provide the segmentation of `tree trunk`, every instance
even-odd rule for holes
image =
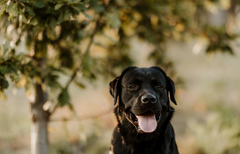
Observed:
[[[48,154],[49,152],[48,133],[47,128],[50,114],[46,111],[44,111],[43,106],[46,101],[47,103],[47,93],[43,91],[42,87],[40,84],[36,84],[36,93],[35,102],[31,104],[32,123],[31,126],[31,154]]]

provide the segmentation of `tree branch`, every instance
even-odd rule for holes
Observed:
[[[79,121],[91,119],[95,119],[101,117],[110,113],[113,111],[113,107],[111,108],[108,109],[108,110],[101,112],[98,113],[94,115],[85,115],[80,117],[74,118],[68,118],[54,119],[50,119],[49,122],[57,122],[72,121]]]
[[[101,18],[102,20],[103,13],[101,13],[99,18],[96,22],[96,25],[94,30],[93,31],[92,35],[90,36],[90,40],[87,46],[86,50],[84,54],[85,55],[89,53],[90,48],[94,41],[92,40],[94,40],[94,36],[95,36],[99,28],[100,22]],[[71,76],[70,80],[67,82],[65,89],[69,89],[68,88],[70,84],[74,79],[76,76],[78,71],[81,67],[82,65],[82,61],[78,61],[77,64],[77,65],[72,75]],[[83,57],[84,59],[84,56]]]
[[[89,43],[88,44],[85,52],[83,56],[82,60],[77,62],[76,67],[72,75],[71,76],[71,77],[67,83],[65,88],[63,89],[68,89],[68,88],[70,84],[75,78],[77,74],[77,73],[81,67],[82,66],[82,62],[85,56],[85,55],[89,53],[90,48],[94,41],[92,40],[94,40],[94,36],[95,36],[97,32],[99,27],[100,21],[103,15],[103,13],[101,13],[99,18],[96,22],[96,25],[94,29],[92,34],[91,34]],[[53,110],[53,111],[57,111],[56,110],[58,106],[59,105],[56,105]]]
[[[71,76],[71,77],[67,83],[65,88],[63,89],[67,90],[72,81],[74,80],[76,76],[78,71],[79,71],[82,66],[82,62],[86,54],[88,54],[91,46],[94,42],[94,37],[96,34],[99,28],[100,24],[100,22],[104,14],[104,11],[100,13],[99,16],[98,21],[97,19],[96,24],[94,29],[91,35],[90,36],[90,40],[88,44],[85,52],[84,53],[82,60],[77,62],[76,67],[72,75]],[[52,113],[57,110],[58,105],[57,104],[54,108]],[[105,5],[105,9],[107,9],[107,6],[109,5]],[[89,117],[91,116],[87,117],[87,118],[91,118]],[[106,114],[105,112],[104,114]]]

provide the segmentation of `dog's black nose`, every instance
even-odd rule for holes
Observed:
[[[157,100],[155,95],[151,94],[146,94],[148,95],[143,95],[141,98],[141,102],[145,104],[146,103],[156,103]]]

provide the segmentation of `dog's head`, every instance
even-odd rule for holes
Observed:
[[[157,127],[158,123],[162,119],[162,114],[168,112],[170,107],[169,102],[168,93],[170,93],[170,98],[173,103],[177,104],[174,96],[175,90],[174,84],[172,80],[168,77],[162,69],[158,67],[143,68],[133,67],[132,66],[125,69],[119,77],[115,78],[110,84],[110,92],[114,99],[115,109],[115,113],[120,123],[119,119],[125,118],[135,127],[138,132],[145,133],[149,133],[154,132]]]

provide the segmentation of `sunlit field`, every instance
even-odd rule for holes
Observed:
[[[197,55],[193,50],[197,41],[190,41],[186,43],[169,41],[167,45],[167,58],[173,62],[176,72],[172,79],[175,81],[183,81],[176,84],[176,96],[178,105],[171,104],[176,110],[172,122],[175,130],[178,147],[181,154],[199,154],[203,153],[210,154],[240,154],[240,111],[240,54],[237,42],[234,49],[235,56],[219,53],[215,55],[205,55],[205,45]],[[70,86],[71,101],[74,107],[74,111],[71,111],[68,107],[58,108],[51,118],[48,129],[49,133],[50,149],[50,154],[103,154],[107,153],[110,145],[111,134],[116,124],[115,118],[111,110],[113,107],[113,100],[108,91],[108,83],[114,78],[100,79],[92,84],[87,84],[86,89],[79,89],[73,85]],[[30,109],[29,102],[25,97],[23,89],[17,89],[11,86],[6,92],[7,96],[6,100],[0,102],[0,154],[26,154],[30,153]],[[152,47],[145,43],[134,38],[132,41],[131,55],[136,61],[136,66],[143,67],[148,67],[153,64],[146,56]],[[62,77],[61,80],[66,80],[66,77]]]

